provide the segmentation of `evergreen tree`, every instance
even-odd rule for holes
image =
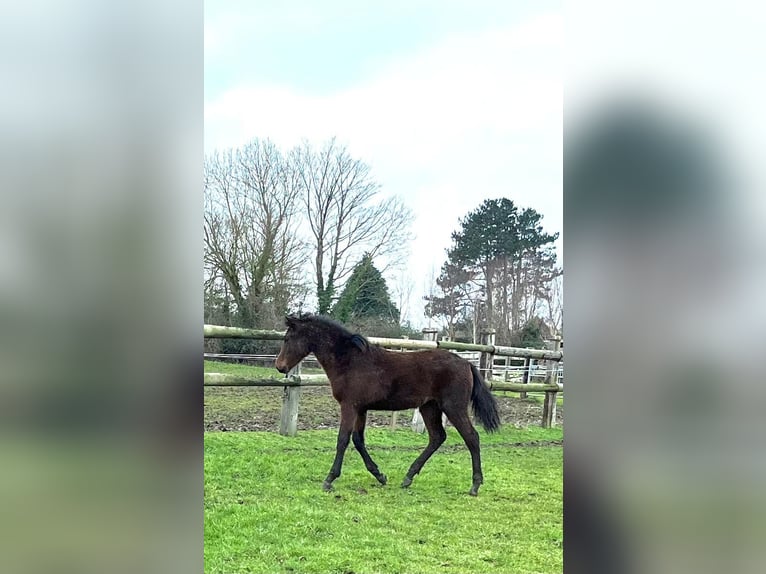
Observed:
[[[520,331],[516,334],[512,343],[516,346],[542,349],[546,348],[545,338],[550,338],[551,333],[549,328],[541,318],[537,317],[531,317],[524,325]]]
[[[399,311],[391,299],[385,280],[379,270],[374,266],[371,255],[367,252],[355,267],[331,313],[333,317],[342,322],[358,326],[370,327],[379,324],[398,324],[400,317]]]

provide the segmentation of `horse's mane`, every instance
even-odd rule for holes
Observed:
[[[361,334],[352,332],[344,325],[338,321],[329,317],[321,315],[303,314],[289,316],[286,321],[289,327],[291,321],[307,324],[312,324],[325,329],[330,330],[339,335],[342,340],[347,342],[364,352],[370,349],[369,341]]]

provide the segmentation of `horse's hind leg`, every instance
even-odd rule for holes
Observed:
[[[423,466],[431,456],[441,445],[446,439],[446,432],[442,423],[442,411],[434,401],[429,401],[420,407],[420,411],[427,430],[429,434],[429,442],[425,449],[420,455],[412,464],[407,473],[402,483],[402,487],[405,488],[410,486],[415,475],[419,473]]]
[[[352,435],[352,440],[355,447],[361,456],[367,469],[382,485],[386,484],[387,480],[386,476],[380,472],[378,467],[369,454],[366,448],[364,440],[364,434],[367,415],[366,411],[363,411],[358,414]]]
[[[469,492],[472,496],[477,496],[479,487],[483,482],[483,476],[481,467],[480,444],[478,433],[471,422],[466,409],[458,409],[453,412],[447,412],[448,417],[460,434],[469,450],[472,460],[473,479],[472,486]]]

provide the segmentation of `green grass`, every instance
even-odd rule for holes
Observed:
[[[471,480],[470,455],[453,427],[448,429],[448,441],[430,460],[408,490],[398,487],[406,471],[426,443],[426,437],[408,430],[368,429],[367,442],[371,454],[388,478],[390,483],[382,488],[368,472],[353,447],[347,451],[342,476],[336,480],[334,492],[324,493],[320,487],[333,459],[336,430],[302,431],[295,437],[283,437],[273,433],[205,432],[205,573],[427,573],[519,573],[562,572],[562,446],[558,445],[520,447],[513,444],[562,439],[563,429],[505,427],[491,436],[481,431],[485,482],[476,498],[467,495]]]
[[[262,367],[218,361],[214,361],[204,360],[204,372],[212,372],[252,377],[275,378],[275,379],[284,378],[284,375],[272,367]]]
[[[409,430],[390,431],[386,428],[368,428],[367,439],[370,452],[390,481],[382,488],[366,470],[352,446],[347,452],[343,472],[332,493],[324,493],[320,487],[332,461],[337,430],[302,430],[292,439],[267,432],[205,432],[205,571],[209,573],[357,573],[562,572],[562,449],[560,445],[518,447],[513,444],[562,439],[562,428],[544,429],[534,426],[520,429],[508,424],[493,436],[481,432],[485,482],[477,499],[467,495],[471,476],[469,455],[455,429],[448,427],[448,441],[431,459],[408,491],[398,487],[407,469],[428,439]],[[281,402],[281,388],[213,388],[205,388],[205,422],[217,428],[276,428]],[[302,390],[299,425],[303,429],[337,425],[338,407],[327,388],[313,387]],[[275,369],[205,360],[205,371],[259,377],[283,378]],[[499,404],[523,408],[523,402],[500,395]],[[387,413],[370,413],[370,425],[387,421]],[[407,427],[411,413],[400,413],[400,424]],[[542,397],[530,396],[532,404]]]

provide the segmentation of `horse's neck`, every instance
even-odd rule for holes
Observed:
[[[333,377],[339,370],[336,352],[337,340],[327,338],[322,340],[318,348],[313,352],[322,367],[328,376],[329,377]]]

